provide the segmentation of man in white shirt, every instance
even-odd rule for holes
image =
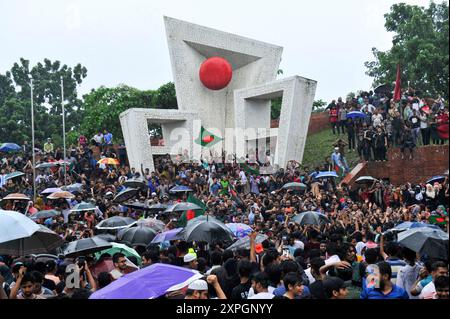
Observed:
[[[367,99],[365,99],[365,104],[362,106],[361,111],[363,112],[367,112],[372,114],[376,108],[371,104],[369,104],[369,100]]]
[[[435,279],[440,276],[448,276],[448,268],[447,264],[441,261],[438,261],[433,264],[431,269],[432,271],[431,273],[433,280],[423,288],[419,296],[419,299],[435,299],[436,297],[436,289],[434,283]]]
[[[274,298],[274,294],[269,292],[269,279],[268,275],[262,272],[258,272],[260,273],[255,274],[252,279],[252,287],[254,292],[256,292],[257,293],[252,296],[249,295],[248,299],[272,299]]]
[[[375,108],[374,113],[372,116],[372,123],[374,128],[375,128],[381,125],[383,120],[383,116],[381,115],[377,109],[376,110]]]

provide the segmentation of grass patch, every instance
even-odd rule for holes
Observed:
[[[340,138],[347,142],[347,134],[333,135],[331,129],[326,129],[320,132],[307,136],[303,158],[303,165],[307,166],[311,169],[314,169],[314,167],[323,165],[326,157],[331,159],[331,155],[334,150],[333,144]],[[348,152],[347,146],[345,154],[350,170],[359,162],[359,158],[356,151],[352,152]]]

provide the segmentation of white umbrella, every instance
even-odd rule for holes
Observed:
[[[21,238],[28,237],[35,233],[39,229],[39,225],[37,224],[29,218],[22,214],[14,211],[10,211],[0,210],[0,243],[6,242]]]

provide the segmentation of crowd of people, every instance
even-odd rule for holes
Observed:
[[[402,160],[406,149],[408,151],[407,158],[413,159],[415,148],[419,145],[442,145],[449,137],[449,113],[442,98],[432,99],[421,98],[414,90],[406,90],[403,94],[401,100],[396,102],[389,98],[389,94],[369,92],[364,92],[354,98],[349,97],[345,102],[340,98],[331,102],[326,108],[329,112],[329,121],[334,134],[347,136],[347,142],[342,141],[348,146],[348,152],[357,151],[361,160],[370,161],[386,161],[388,147],[399,147],[402,153]],[[355,111],[363,112],[364,116],[348,114]]]
[[[123,183],[130,179],[144,179],[145,185],[134,198],[147,205],[161,203],[168,205],[187,200],[188,193],[171,194],[169,190],[175,186],[188,186],[195,197],[206,206],[205,214],[225,223],[243,223],[251,227],[248,246],[235,250],[227,249],[233,241],[219,240],[207,243],[178,240],[132,247],[140,254],[141,260],[121,254],[68,258],[55,252],[57,259],[43,262],[29,256],[0,255],[0,299],[88,298],[91,293],[107,286],[128,272],[130,264],[145,267],[157,263],[166,263],[196,270],[205,276],[190,283],[186,289],[164,294],[161,298],[205,299],[212,298],[241,300],[247,299],[449,299],[448,255],[432,256],[421,254],[399,244],[394,228],[402,222],[421,222],[433,225],[448,233],[449,178],[435,183],[393,185],[382,180],[362,185],[339,184],[335,178],[316,178],[319,172],[331,170],[325,166],[310,169],[294,162],[272,174],[258,175],[254,164],[223,163],[175,163],[169,155],[155,157],[155,171],[127,166],[126,154],[117,152],[111,147],[104,147],[105,134],[92,145],[84,137],[80,138],[78,146],[70,145],[66,164],[38,170],[36,178],[36,201],[4,200],[0,202],[3,209],[19,211],[31,217],[39,211],[55,209],[62,214],[43,220],[36,220],[61,236],[67,243],[97,235],[96,224],[113,216],[130,217],[137,220],[149,213],[113,200],[115,195],[126,189]],[[418,100],[407,101],[401,112],[395,105],[374,96],[361,97],[363,112],[373,114],[358,128],[343,115],[353,107],[352,102],[331,104],[331,109],[338,108],[339,120],[333,127],[349,135],[349,152],[356,148],[367,161],[372,157],[370,150],[378,144],[379,137],[368,138],[370,130],[375,129],[384,135],[384,145],[406,145],[405,134],[413,136],[411,143],[417,144],[418,135],[413,117],[419,118],[423,144],[427,145],[431,122],[425,120],[427,127],[422,127],[422,119],[433,114],[448,114],[439,104],[433,105],[428,114]],[[0,154],[0,199],[12,193],[21,193],[33,197],[33,171],[30,148],[25,141],[22,152]],[[76,183],[82,184],[72,200],[51,200],[40,193],[47,188],[56,188]],[[49,139],[37,156],[37,164],[54,162],[65,158],[60,148],[55,148]],[[83,271],[81,288],[72,288],[66,284],[69,264],[78,264]],[[326,221],[315,224],[298,224],[296,217],[307,210],[326,216]],[[94,157],[95,145],[103,147],[101,157],[118,158],[120,165],[99,164]],[[115,268],[109,272],[93,273],[92,268],[104,258],[111,258]],[[150,216],[164,221],[166,231],[179,226],[180,217],[173,219],[162,214]],[[96,210],[72,213],[69,209],[82,202],[94,203]],[[283,185],[291,182],[304,183],[305,190],[284,189]],[[25,174],[5,181],[5,175],[19,170]],[[385,152],[375,147],[376,159],[385,160]],[[263,242],[258,240],[258,235],[265,235]]]

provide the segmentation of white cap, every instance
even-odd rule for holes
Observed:
[[[157,196],[157,195],[154,191],[153,193],[152,191],[151,196]]]
[[[188,289],[193,290],[201,291],[202,290],[208,290],[208,286],[206,281],[201,279],[199,279],[194,281],[188,285]]]
[[[184,263],[188,263],[193,261],[197,259],[196,255],[192,254],[193,253],[189,253],[187,254],[183,257]]]

